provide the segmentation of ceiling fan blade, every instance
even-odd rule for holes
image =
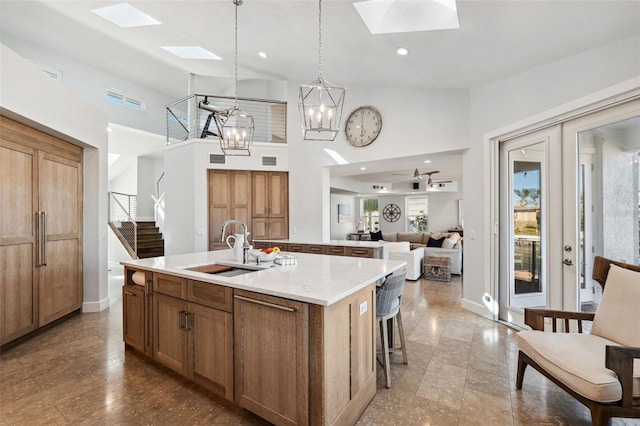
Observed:
[[[440,173],[440,171],[436,170],[437,171],[433,171],[421,173],[421,175],[429,175],[429,176],[433,174]]]
[[[451,183],[454,181],[449,180],[446,180],[442,181],[434,181],[433,183],[437,184],[442,183]]]

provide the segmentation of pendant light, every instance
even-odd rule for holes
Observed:
[[[346,90],[323,79],[322,72],[322,0],[319,0],[319,74],[318,79],[310,83],[301,85],[299,95],[298,103],[302,124],[303,139],[307,140],[316,140],[333,141],[340,130],[340,125],[344,98]]]
[[[252,142],[254,131],[254,118],[247,113],[240,110],[238,106],[238,22],[238,7],[243,4],[243,0],[233,0],[235,7],[235,98],[234,107],[216,114],[216,123],[221,149],[224,155],[242,155],[246,156],[250,155],[250,149]]]

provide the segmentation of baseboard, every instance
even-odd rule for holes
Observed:
[[[462,298],[461,301],[461,307],[470,311],[476,314],[484,317],[488,319],[493,320],[493,316],[488,307],[482,304],[472,301],[468,299]]]
[[[96,302],[84,302],[82,306],[82,312],[85,313],[101,312],[102,311],[109,307],[109,303],[110,299],[108,297]]]

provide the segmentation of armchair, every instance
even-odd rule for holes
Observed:
[[[613,261],[597,256],[594,261],[593,279],[599,282],[603,288],[603,297],[596,313],[575,313],[542,309],[525,309],[525,323],[534,330],[518,332],[517,337],[519,349],[516,388],[522,390],[525,368],[530,365],[590,409],[593,426],[608,426],[610,417],[640,418],[640,266]],[[593,321],[590,334],[583,333],[582,321]],[[551,319],[552,332],[544,332],[545,318]]]

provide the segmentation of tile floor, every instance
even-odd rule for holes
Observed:
[[[403,320],[408,343],[409,365],[401,364],[401,354],[394,354],[392,360],[392,389],[384,388],[382,370],[378,370],[378,392],[357,425],[590,425],[589,411],[531,368],[526,371],[523,391],[516,391],[514,383],[517,352],[514,330],[466,311],[460,307],[462,279],[458,277],[449,283],[420,280],[406,284],[403,300]],[[0,354],[0,424],[37,425],[61,424],[120,425],[128,424],[163,425],[204,424],[235,425],[262,425],[266,422],[228,402],[211,395],[173,373],[123,349],[121,326],[120,288],[123,272],[117,268],[109,273],[109,288],[112,298],[110,308],[100,313],[77,315],[52,329]],[[638,420],[613,419],[612,426],[639,425]]]

